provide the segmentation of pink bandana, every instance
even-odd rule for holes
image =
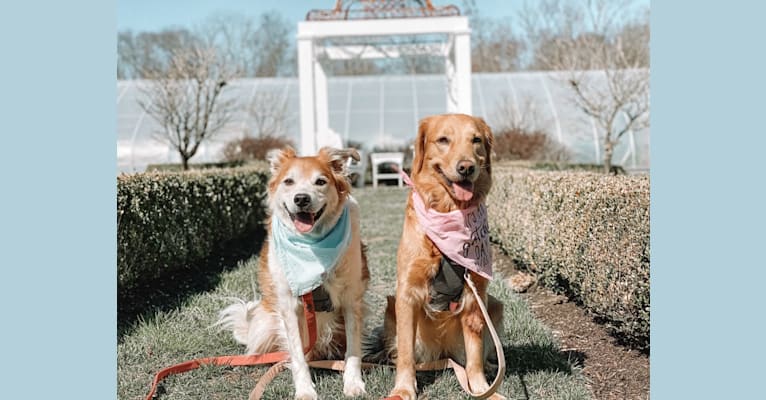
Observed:
[[[407,174],[400,170],[404,181],[412,188],[412,196],[414,208],[420,225],[424,230],[429,238],[443,255],[460,265],[488,279],[492,280],[492,263],[486,205],[482,204],[466,209],[442,213],[426,207],[424,203]]]

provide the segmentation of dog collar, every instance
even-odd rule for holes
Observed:
[[[272,218],[272,244],[278,260],[294,296],[300,296],[319,287],[322,283],[333,270],[349,245],[351,233],[349,211],[349,206],[346,204],[338,221],[333,228],[322,237],[317,238],[296,234],[287,228],[279,218]]]
[[[426,207],[425,203],[415,189],[414,184],[406,173],[400,171],[406,184],[412,188],[411,194],[413,205],[419,224],[423,229],[428,237],[445,257],[487,279],[492,279],[492,262],[489,238],[489,231],[486,207],[483,203],[469,208],[443,213]]]

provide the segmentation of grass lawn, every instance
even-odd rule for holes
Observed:
[[[216,321],[218,311],[230,303],[232,297],[249,298],[253,296],[258,256],[254,256],[234,269],[223,273],[216,287],[209,291],[188,296],[176,309],[156,312],[151,318],[138,319],[120,338],[117,351],[118,369],[118,399],[144,399],[154,373],[164,367],[194,358],[241,353],[245,348],[236,344],[229,332],[222,332],[210,326]],[[488,290],[505,303],[505,320],[503,332],[499,332],[503,340],[507,364],[506,378],[499,392],[513,399],[591,399],[590,392],[574,358],[559,350],[549,329],[534,319],[525,302],[496,279]],[[355,189],[354,194],[362,206],[362,237],[367,244],[371,280],[367,297],[369,307],[367,330],[382,324],[386,296],[395,291],[396,251],[402,227],[404,204],[408,191],[394,187],[381,187],[376,190],[371,188]],[[203,367],[197,370],[167,378],[164,383],[165,391],[159,399],[245,399],[267,367]],[[467,399],[451,371],[418,374],[420,399]],[[381,367],[363,372],[369,399],[378,399],[388,394],[394,383],[394,370]],[[342,377],[340,373],[329,371],[312,371],[320,398],[329,399],[342,398]],[[293,396],[292,380],[289,371],[285,371],[270,384],[264,396],[268,399],[287,399]]]

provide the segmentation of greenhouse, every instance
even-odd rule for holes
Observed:
[[[447,81],[444,75],[412,75],[402,76],[385,75],[327,77],[329,126],[345,143],[356,145],[367,151],[408,146],[416,136],[418,120],[426,116],[447,112]],[[483,117],[495,131],[511,123],[521,124],[530,129],[541,130],[568,148],[573,163],[601,163],[603,143],[597,122],[576,107],[571,90],[567,87],[564,73],[548,72],[518,72],[514,73],[476,73],[471,75],[472,114]],[[300,148],[300,119],[299,82],[296,78],[279,78],[240,79],[229,84],[222,96],[236,100],[238,110],[222,130],[202,145],[191,161],[195,163],[221,161],[223,145],[230,140],[253,134],[253,125],[263,98],[280,103],[285,112],[283,116],[283,132]],[[142,172],[148,164],[178,162],[179,158],[173,149],[156,137],[163,132],[161,125],[142,109],[140,102],[146,95],[147,81],[117,81],[117,141],[118,173]],[[629,131],[622,138],[614,153],[613,163],[628,170],[645,171],[649,169],[649,128],[638,131]],[[595,81],[604,74],[591,71]]]

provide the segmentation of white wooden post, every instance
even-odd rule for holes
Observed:
[[[455,77],[457,89],[457,112],[472,115],[472,98],[471,75],[471,59],[470,36],[470,29],[466,32],[460,32],[455,34],[455,43],[454,47],[455,63]]]
[[[314,61],[313,40],[309,38],[298,38],[298,62],[299,78],[300,100],[300,133],[301,141],[299,151],[301,155],[309,155],[315,153],[316,143],[316,123],[315,100],[315,89],[313,67]]]
[[[459,105],[458,88],[456,76],[455,62],[453,60],[453,52],[456,56],[456,52],[448,50],[445,56],[445,73],[447,82],[446,93],[446,108],[448,113],[455,113],[459,112]]]
[[[328,93],[328,88],[326,75],[321,64],[318,59],[313,60],[314,82],[314,93],[316,122],[315,131],[316,132],[315,139],[319,135],[323,135],[327,134],[329,127]],[[318,150],[318,143],[315,142],[315,147],[312,151],[312,153]]]

